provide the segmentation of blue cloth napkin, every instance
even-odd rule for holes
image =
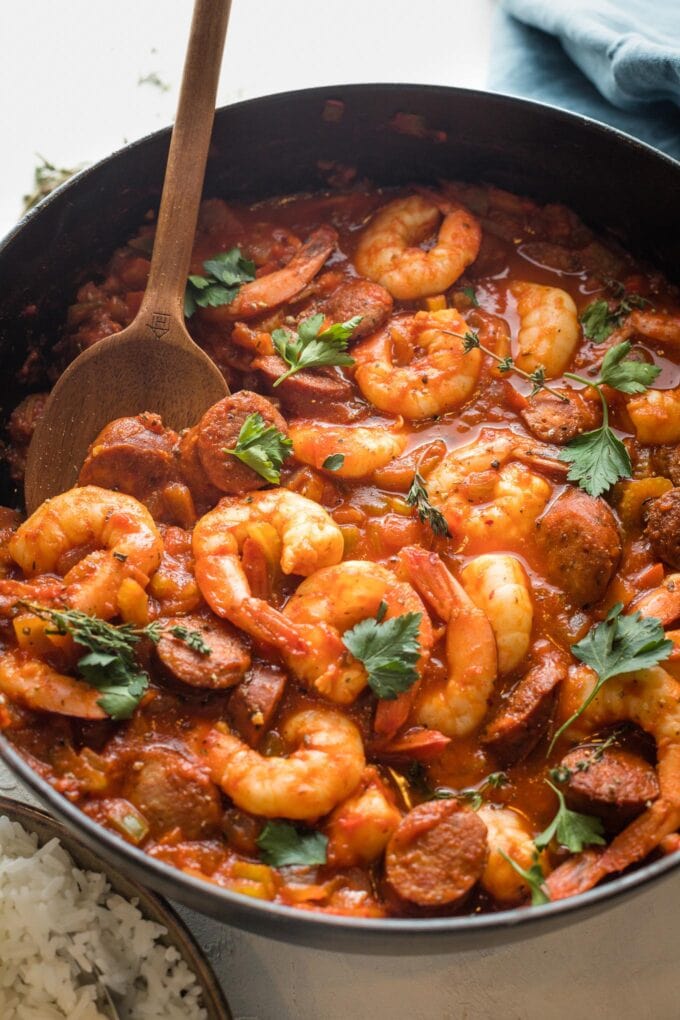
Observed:
[[[497,13],[492,44],[492,62],[489,85],[492,90],[540,100],[608,123],[680,159],[680,0],[501,0],[501,8]]]

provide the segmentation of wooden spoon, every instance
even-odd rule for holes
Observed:
[[[184,323],[183,303],[214,115],[215,100],[231,0],[196,0],[176,119],[170,145],[148,284],[140,309],[131,324],[121,332],[95,343],[69,365],[52,390],[28,451],[24,498],[30,513],[46,499],[74,485],[90,445],[104,425],[114,419],[148,410],[159,413],[165,424],[177,430],[195,423],[206,409],[229,393],[225,381],[217,367],[189,336]]]

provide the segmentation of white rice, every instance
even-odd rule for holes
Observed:
[[[7,1020],[100,1020],[105,1016],[95,1007],[96,986],[81,984],[81,970],[91,974],[94,962],[108,988],[123,998],[119,1010],[122,1020],[206,1020],[197,979],[176,950],[158,943],[158,937],[167,933],[163,926],[145,919],[135,904],[112,892],[104,874],[80,870],[55,838],[39,849],[37,837],[0,815],[0,1019]]]

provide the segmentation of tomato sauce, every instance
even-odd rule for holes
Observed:
[[[556,581],[550,550],[536,541],[535,523],[499,541],[497,530],[439,536],[406,499],[417,469],[427,483],[450,452],[493,434],[509,433],[530,443],[543,443],[524,412],[536,404],[530,381],[483,354],[473,394],[459,406],[423,420],[404,420],[397,395],[389,413],[378,411],[357,386],[352,366],[324,370],[348,389],[347,400],[315,400],[311,417],[319,429],[329,425],[396,427],[405,438],[402,454],[359,478],[345,478],[290,457],[282,467],[281,486],[320,505],[342,532],[345,560],[374,561],[408,582],[400,551],[414,545],[434,553],[457,580],[481,555],[511,555],[526,575],[533,613],[529,652],[496,679],[482,720],[463,736],[433,735],[418,719],[418,700],[445,682],[448,674],[446,616],[427,602],[435,637],[409,712],[387,742],[375,730],[377,696],[367,687],[342,710],[358,727],[376,788],[401,818],[437,796],[458,797],[468,813],[476,791],[485,804],[511,807],[532,839],[555,817],[556,797],[547,780],[577,739],[568,732],[548,751],[561,711],[553,697],[529,752],[508,763],[481,737],[535,662],[531,653],[544,639],[561,651],[569,669],[578,665],[571,651],[619,601],[626,605],[658,587],[674,568],[658,557],[627,479],[603,494],[621,543],[612,575],[593,601],[576,599]],[[235,717],[234,688],[208,689],[171,681],[148,640],[141,641],[136,651],[152,682],[129,722],[89,721],[34,709],[2,683],[6,733],[33,766],[88,814],[157,858],[235,891],[308,909],[368,916],[412,915],[497,909],[526,901],[529,889],[519,880],[515,899],[497,898],[484,884],[474,883],[461,901],[422,903],[393,888],[383,852],[367,862],[269,866],[258,843],[267,820],[239,807],[205,776],[196,739]],[[488,351],[521,360],[521,318],[512,285],[520,281],[566,291],[580,314],[598,299],[615,306],[618,293],[637,296],[639,306],[680,325],[678,293],[656,272],[640,266],[615,244],[598,238],[564,206],[545,206],[485,186],[443,185],[446,201],[461,202],[480,223],[482,241],[477,257],[443,293],[395,303],[387,321],[398,323],[422,310],[457,309]],[[251,338],[299,323],[359,276],[353,263],[359,243],[376,210],[414,191],[373,188],[351,192],[285,196],[248,206],[211,199],[202,208],[190,272],[201,276],[205,260],[236,247],[255,263],[258,278],[281,271],[316,227],[331,225],[339,237],[323,268],[290,299],[246,321],[244,334]],[[139,306],[147,276],[154,227],[150,222],[112,258],[104,279],[87,282],[79,291],[58,349],[63,360],[130,323]],[[167,499],[158,515],[165,549],[160,569],[150,580],[139,619],[167,619],[209,613],[194,573],[191,533],[196,517],[212,508],[221,494],[189,487],[195,509],[180,496],[172,517]],[[242,389],[268,395],[289,423],[307,418],[298,407],[293,413],[254,362],[256,351],[234,340],[238,327],[220,307],[197,310],[189,330],[220,366],[233,393]],[[289,753],[284,726],[293,715],[327,702],[287,673],[280,655],[261,641],[245,638],[252,669],[268,671],[268,695],[278,699],[256,749],[264,758]],[[611,425],[628,447],[635,482],[665,479],[650,495],[659,496],[677,481],[654,460],[661,444],[639,442],[623,393],[606,388]],[[283,574],[278,564],[250,547],[240,550],[251,591],[282,611],[300,583],[300,576]],[[626,333],[635,357],[660,366],[654,389],[670,390],[680,385],[677,347],[633,329]],[[14,583],[24,577],[7,551],[14,519],[0,533],[0,650],[13,648]],[[568,368],[594,380],[613,339],[598,344],[581,333]],[[612,742],[656,763],[654,742],[623,715]],[[543,514],[573,488],[557,450],[556,465],[530,467],[550,487]],[[546,875],[570,854],[555,841],[541,860]],[[395,336],[394,365],[406,365],[411,353]],[[594,726],[587,745],[596,747],[613,729]],[[545,380],[554,389],[583,388],[559,376]],[[15,463],[20,465],[23,436],[16,428],[13,439]],[[328,817],[301,828],[330,833]],[[436,245],[436,229],[419,242],[424,252]],[[150,489],[143,500],[154,514],[160,504]],[[597,393],[583,390],[585,402],[599,408]],[[183,782],[168,777],[186,759]],[[77,547],[73,563],[92,550]],[[149,748],[157,749],[150,768],[146,763]],[[501,772],[501,784],[486,781]],[[270,677],[280,675],[282,692]]]

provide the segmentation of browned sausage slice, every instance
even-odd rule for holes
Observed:
[[[286,686],[286,674],[273,666],[254,666],[251,674],[236,688],[229,701],[229,713],[236,728],[250,746],[257,747],[263,734],[270,728]]]
[[[235,449],[242,426],[250,415],[259,414],[267,425],[272,425],[285,436],[288,432],[286,421],[268,399],[258,394],[244,389],[223,399],[208,409],[195,428],[197,434],[196,447],[201,465],[210,484],[226,494],[237,494],[261,488],[269,483],[262,476],[235,456],[225,453],[225,449]]]
[[[660,445],[652,448],[652,464],[655,471],[671,480],[675,486],[680,486],[680,444],[674,444],[672,445]]]
[[[573,810],[600,818],[608,831],[617,833],[642,812],[648,804],[659,796],[659,785],[655,769],[643,758],[627,750],[612,747],[598,753],[597,747],[575,748],[564,757],[561,764],[570,774],[563,790],[568,806]]]
[[[603,596],[618,564],[621,554],[621,540],[616,520],[608,505],[601,499],[592,497],[582,491],[569,487],[537,521],[537,544],[543,555],[547,579],[563,590],[576,605],[583,606],[595,603]]]
[[[387,879],[397,894],[403,899],[423,907],[451,906],[466,896],[480,878],[486,862],[488,851],[486,827],[478,815],[455,799],[422,803],[411,810],[402,820],[388,843],[385,860]]]
[[[318,416],[324,419],[343,421],[351,418],[349,410],[344,410],[355,395],[354,386],[334,367],[322,367],[307,371],[303,370],[285,380],[274,392],[280,399],[288,414],[303,417],[311,417]],[[261,373],[269,387],[289,368],[277,354],[255,358],[251,366]]]
[[[156,647],[157,656],[168,675],[174,680],[195,687],[218,690],[233,686],[243,677],[250,665],[250,655],[242,637],[227,623],[216,618],[208,619],[198,616],[184,616],[165,620],[163,633]],[[210,654],[203,653],[172,633],[175,628],[197,633],[210,650]]]
[[[385,288],[376,283],[358,278],[342,284],[319,306],[319,310],[333,323],[345,322],[356,316],[361,316],[361,321],[352,333],[352,340],[357,340],[378,330],[391,316],[393,305],[393,298]]]
[[[96,485],[110,489],[117,489],[143,501],[151,492],[164,486],[179,476],[173,451],[177,438],[176,434],[165,428],[158,414],[144,413],[136,416],[117,419],[106,426],[91,445],[79,476],[79,485]]]
[[[158,746],[146,749],[128,772],[124,796],[138,808],[148,821],[152,837],[157,838],[179,827],[183,839],[195,840],[208,838],[218,832],[222,814],[221,799],[217,788],[200,764],[169,748]]]
[[[647,515],[645,534],[650,542],[654,555],[676,570],[680,570],[680,488],[673,488],[651,502]]]
[[[602,415],[600,403],[587,400],[576,390],[568,389],[560,389],[561,393],[568,397],[568,402],[563,401],[551,393],[542,391],[528,400],[527,406],[520,413],[532,435],[542,441],[563,445],[581,433],[595,429],[601,424]]]
[[[565,656],[549,641],[538,641],[531,656],[536,662],[514,688],[496,716],[485,728],[481,741],[501,763],[508,766],[525,758],[534,748],[545,733],[553,710],[558,686],[565,679],[567,672],[567,661]]]

